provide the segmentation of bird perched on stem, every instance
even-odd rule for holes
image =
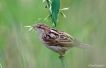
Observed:
[[[62,31],[54,29],[55,28],[50,28],[49,26],[45,24],[39,23],[40,24],[36,24],[31,27],[38,33],[38,34],[41,42],[48,48],[58,53],[59,53],[60,57],[64,55],[66,51],[67,51],[73,47],[78,47],[90,50],[94,49],[91,47],[93,46],[90,46],[86,44],[84,44],[80,42],[76,39],[70,35]]]

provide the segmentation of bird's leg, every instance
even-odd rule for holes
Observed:
[[[59,58],[61,59],[65,57],[62,55],[64,55],[66,50],[62,50],[60,54],[59,52]]]
[[[65,57],[63,55],[59,55],[60,60],[61,59]]]

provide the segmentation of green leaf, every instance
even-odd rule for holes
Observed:
[[[57,19],[60,7],[60,0],[52,0],[51,9],[51,18],[54,25],[56,28]]]
[[[68,8],[63,8],[59,10],[69,10],[69,6]]]
[[[66,15],[64,13],[60,12],[61,15],[65,18],[66,18]]]

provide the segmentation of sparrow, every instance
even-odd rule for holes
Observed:
[[[51,28],[47,25],[42,23],[39,23],[34,25],[33,24],[32,29],[34,29],[36,31],[39,37],[41,42],[48,48],[58,53],[59,53],[60,56],[63,56],[65,53],[67,51],[74,47],[78,47],[90,50],[94,49],[92,48],[93,47],[86,44],[79,42],[78,40],[67,33],[53,28]]]

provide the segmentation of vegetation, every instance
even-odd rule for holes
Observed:
[[[46,16],[50,13],[48,11],[44,9],[44,8],[46,4],[45,1],[43,4],[42,0],[0,0],[0,68],[62,68],[61,62],[59,58],[58,59],[58,54],[47,48],[41,43],[35,31],[28,31],[28,28],[23,27],[26,26],[28,26],[34,24],[37,19],[40,18],[42,19],[37,23],[41,22],[50,25],[52,28],[52,25],[51,20],[45,21],[44,20]],[[74,48],[65,54],[65,61],[67,68],[85,68],[96,67],[90,65],[105,65],[105,66],[102,67],[106,67],[106,44],[106,0],[61,0],[61,4],[60,8],[70,7],[71,8],[67,11],[61,11],[64,12],[67,18],[62,17],[64,16],[59,15],[58,20],[59,20],[56,27],[58,29],[66,32],[70,34],[76,38],[80,41],[84,43],[88,44],[96,48],[97,50],[94,52],[89,51],[78,48]]]

